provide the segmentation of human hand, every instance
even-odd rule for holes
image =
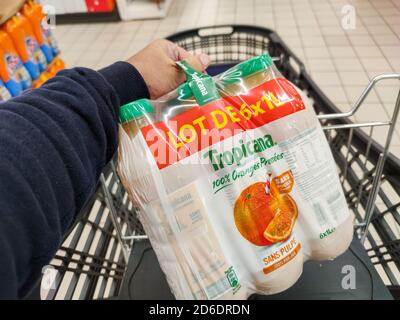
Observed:
[[[185,74],[181,70],[176,64],[176,61],[185,60],[198,71],[204,72],[210,62],[209,57],[205,54],[192,55],[184,49],[167,40],[160,39],[154,41],[128,60],[127,62],[132,64],[137,69],[144,79],[148,87],[151,99],[156,99],[165,94],[175,89],[186,80]]]

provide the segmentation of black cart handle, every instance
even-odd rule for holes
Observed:
[[[235,31],[233,27],[231,26],[218,26],[216,27],[206,27],[198,29],[197,33],[199,37],[203,38],[213,36],[228,35],[232,35],[234,32]]]

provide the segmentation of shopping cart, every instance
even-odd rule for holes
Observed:
[[[341,112],[325,95],[307,73],[303,64],[274,31],[263,28],[250,26],[222,26],[189,30],[170,36],[169,39],[192,52],[203,52],[209,54],[213,63],[208,72],[213,75],[221,72],[239,62],[268,51],[281,73],[305,92],[312,102],[324,129],[337,165],[348,205],[355,218],[355,236],[360,239],[369,258],[368,264],[375,266],[377,273],[395,297],[399,297],[400,267],[400,160],[388,151],[400,109],[400,92],[390,121],[379,121],[364,123],[354,123],[349,119],[363,109],[363,102],[375,85],[388,79],[400,79],[400,74],[387,74],[377,76],[370,82],[353,107],[347,112]],[[99,299],[116,298],[124,292],[124,297],[132,297],[125,287],[132,286],[132,269],[137,269],[141,262],[145,251],[151,249],[149,244],[143,245],[147,238],[135,212],[116,174],[115,161],[112,161],[102,174],[96,194],[81,213],[44,275],[41,288],[41,299]],[[387,131],[386,140],[382,146],[373,139],[377,127],[384,127]],[[144,272],[151,273],[147,268]]]

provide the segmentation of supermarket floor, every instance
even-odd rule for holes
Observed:
[[[175,0],[166,19],[99,24],[59,25],[55,32],[63,51],[62,55],[69,67],[82,66],[93,68],[100,68],[120,59],[126,59],[152,40],[163,37],[181,30],[197,27],[227,24],[245,24],[262,26],[276,30],[284,40],[303,61],[316,82],[339,108],[346,110],[354,103],[370,79],[375,75],[388,72],[400,72],[400,0],[346,0],[189,0]],[[393,113],[395,101],[399,88],[399,81],[386,81],[371,93],[362,109],[355,116],[355,121],[388,120]],[[400,158],[400,121],[397,126],[390,150]],[[386,130],[378,130],[373,137],[381,143],[384,142]],[[355,20],[351,19],[351,8],[344,5],[352,5],[356,12]],[[354,28],[348,29],[343,28],[343,23],[350,27],[355,22]]]

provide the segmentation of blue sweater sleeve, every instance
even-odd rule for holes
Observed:
[[[0,104],[0,298],[20,298],[25,296],[40,277],[42,267],[49,262],[58,248],[65,232],[93,192],[102,169],[116,152],[117,144],[117,112],[120,105],[133,100],[148,97],[148,90],[142,78],[133,66],[124,62],[118,62],[98,72],[84,68],[77,68],[63,71],[40,88],[26,93],[9,101]]]

